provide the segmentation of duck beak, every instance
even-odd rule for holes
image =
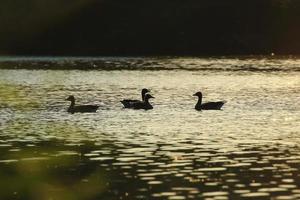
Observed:
[[[196,92],[195,94],[191,95],[193,96],[197,96]]]

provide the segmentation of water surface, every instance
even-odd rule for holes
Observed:
[[[295,58],[189,58],[53,58],[1,57],[0,62],[0,169],[0,196],[4,199],[300,199],[300,103],[300,60]],[[125,98],[140,98],[140,89],[146,87],[151,89],[153,109],[148,111],[123,109],[119,101]],[[69,95],[74,95],[81,104],[92,103],[101,105],[97,113],[70,114],[65,111],[70,103],[63,100]],[[197,99],[191,95],[200,89],[204,95],[203,101],[227,100],[222,111],[197,111],[193,109]]]

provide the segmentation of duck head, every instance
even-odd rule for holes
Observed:
[[[202,97],[202,93],[200,91],[198,92],[197,92],[194,94],[192,95],[195,96]]]
[[[71,95],[66,99],[64,100],[71,101],[75,101],[75,97],[72,95]]]
[[[142,89],[142,94],[146,94],[147,93],[151,91],[145,88]]]
[[[154,98],[152,95],[148,94],[145,95],[145,100],[147,100],[151,98]]]

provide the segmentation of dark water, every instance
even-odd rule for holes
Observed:
[[[212,58],[206,59],[188,58],[23,58],[1,57],[0,63],[0,199],[300,199],[300,60],[295,58],[246,58],[238,59]],[[125,98],[140,98],[140,90],[146,86],[156,98],[151,101],[155,109],[148,111],[123,109],[119,101]],[[222,111],[194,111],[196,99],[191,95],[200,89],[204,93],[204,101],[217,100],[227,100]],[[70,114],[65,111],[70,103],[63,100],[69,95],[74,95],[80,104],[93,103],[101,105],[97,113]]]

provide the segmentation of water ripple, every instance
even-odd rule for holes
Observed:
[[[19,199],[34,199],[30,195],[37,187],[44,194],[55,195],[46,197],[57,199],[148,199],[297,199],[300,195],[299,173],[300,169],[300,119],[299,94],[300,89],[297,59],[276,60],[262,59],[255,60],[227,59],[184,59],[178,58],[157,60],[124,59],[112,61],[108,59],[90,60],[80,59],[71,62],[83,62],[82,66],[89,68],[89,63],[93,63],[96,67],[102,62],[106,63],[106,68],[114,70],[93,70],[89,71],[71,70],[1,70],[0,83],[0,181],[2,188],[0,195],[9,200],[17,194]],[[140,89],[144,87],[149,87],[156,98],[151,101],[155,108],[149,111],[131,110],[123,109],[119,101],[124,98],[140,98]],[[217,100],[228,100],[222,111],[194,111],[196,99],[191,95],[198,90],[204,91],[204,101]],[[97,113],[70,114],[65,111],[70,103],[63,100],[71,94],[76,96],[79,104],[91,103],[101,105]],[[115,65],[125,68],[132,65],[134,69],[162,69],[177,69],[175,70],[116,70]],[[246,66],[250,68],[255,65],[261,69],[247,73],[240,73],[238,69]],[[71,61],[51,60],[57,68]],[[41,59],[32,64],[36,66],[49,61]],[[269,73],[267,69],[280,68]],[[25,59],[24,62],[33,62]],[[13,61],[7,60],[0,63]]]

